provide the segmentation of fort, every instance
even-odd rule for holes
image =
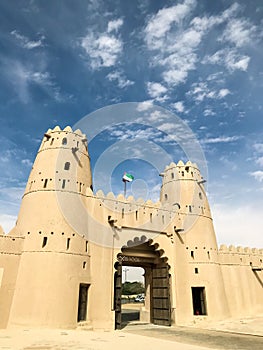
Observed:
[[[30,174],[22,200],[16,226],[6,235],[0,227],[0,328],[24,326],[75,328],[79,325],[86,325],[94,329],[117,329],[121,327],[121,307],[122,266],[136,266],[144,268],[145,290],[145,302],[140,311],[140,321],[161,325],[191,325],[263,313],[262,293],[263,281],[263,249],[223,246],[218,247],[211,214],[202,176],[196,164],[179,162],[168,165],[161,175],[160,201],[125,198],[123,194],[116,196],[112,193],[93,192],[87,137],[79,130],[73,131],[69,126],[62,130],[57,126],[45,133]]]

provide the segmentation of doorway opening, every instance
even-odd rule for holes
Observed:
[[[132,266],[122,266],[122,289],[121,302],[122,324],[127,323],[135,321],[139,321],[141,318],[140,316],[141,310],[144,306],[145,298],[145,272],[144,268],[140,267]]]
[[[78,310],[77,321],[79,322],[86,321],[87,317],[87,313],[88,297],[88,291],[89,285],[87,284],[80,284],[79,287],[79,293],[78,306]]]
[[[206,287],[192,287],[192,291],[193,309],[193,314],[198,316],[199,315],[207,315],[206,301],[205,288]]]
[[[114,298],[115,320],[115,329],[120,329],[124,327],[131,321],[137,321],[145,323],[152,323],[158,325],[171,325],[170,289],[170,281],[169,266],[167,262],[167,258],[162,256],[165,251],[158,249],[158,244],[153,244],[153,241],[146,241],[143,236],[141,240],[137,239],[129,242],[127,246],[123,247],[117,256],[117,260],[114,266],[116,270],[114,277]],[[130,294],[130,299],[127,303],[124,301],[128,286],[132,287],[128,280],[129,273],[135,268],[140,268],[141,277],[143,277],[142,288],[141,293]]]

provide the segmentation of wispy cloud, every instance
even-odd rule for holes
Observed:
[[[263,143],[257,143],[253,145],[253,148],[257,151],[255,152],[262,153],[263,153]]]
[[[201,140],[201,143],[206,144],[224,143],[234,142],[240,140],[241,138],[241,136],[220,136],[222,137],[208,138]]]
[[[221,65],[225,66],[228,70],[229,72],[233,72],[236,70],[247,71],[248,65],[250,60],[249,56],[238,53],[236,49],[225,48],[218,51],[212,55],[208,56],[210,55],[205,56],[202,62],[204,64],[214,64]]]
[[[263,171],[259,170],[258,171],[250,172],[249,174],[254,177],[257,181],[262,182],[263,180]]]
[[[123,44],[121,38],[112,32],[117,32],[123,24],[123,20],[119,19],[120,20],[110,21],[108,25],[106,32],[98,33],[94,31],[90,31],[87,35],[80,40],[80,45],[85,51],[89,58],[91,68],[95,70],[99,69],[103,67],[112,67],[117,63],[118,59],[122,52],[123,48]]]
[[[116,19],[118,20],[113,20],[108,22],[107,32],[109,33],[114,32],[112,31],[118,32],[121,27],[123,24],[123,20],[121,19]]]
[[[185,111],[184,103],[183,101],[180,101],[173,103],[172,106],[177,112],[181,113]]]
[[[58,102],[64,101],[65,97],[61,92],[60,88],[56,84],[48,71],[42,71],[34,70],[34,68],[26,66],[16,59],[12,61],[5,61],[6,70],[3,72],[7,77],[12,84],[20,99],[20,101],[26,104],[30,101],[31,96],[30,92],[30,88],[35,84],[39,86],[45,93]],[[72,97],[68,96],[66,97],[70,99]]]
[[[256,164],[260,165],[259,166],[263,167],[263,157],[260,157],[256,159]]]
[[[191,18],[198,3],[194,0],[186,0],[179,4],[161,9],[154,15],[149,18],[144,31],[145,39],[148,50],[152,53],[151,58],[151,66],[157,66],[161,69],[162,83],[167,89],[166,96],[168,97],[174,86],[181,84],[186,83],[190,72],[196,69],[199,63],[222,66],[232,73],[238,70],[247,71],[251,57],[239,50],[251,40],[259,30],[246,19],[242,17],[237,18],[243,8],[236,2],[224,11],[213,16],[207,16]],[[206,36],[212,33],[213,28],[221,26],[223,29],[223,34],[217,38],[217,47],[223,43],[225,48],[220,48],[215,52],[208,54],[203,57],[199,50]],[[201,102],[205,97],[210,98],[225,98],[230,92],[227,88],[222,87],[217,91],[211,91],[204,94],[198,94],[197,101]],[[209,76],[215,82],[224,82],[223,74],[220,78]]]
[[[21,34],[16,30],[13,30],[10,34],[15,37],[18,42],[23,48],[31,50],[32,49],[45,46],[44,45],[44,41],[45,37],[44,35],[38,35],[41,37],[37,40],[31,40],[25,36]]]
[[[134,81],[132,81],[126,78],[124,74],[120,71],[115,71],[110,73],[106,76],[109,81],[116,81],[119,88],[123,89],[128,87],[134,84]]]
[[[172,27],[174,25],[181,23],[186,16],[189,15],[193,8],[196,4],[196,0],[187,0],[183,3],[167,8],[160,9],[157,14],[152,16],[148,22],[145,29],[146,38],[145,39],[149,48],[152,49],[163,49],[164,39],[165,37]]]
[[[205,109],[203,113],[204,116],[213,116],[217,114],[211,109],[209,108],[207,109]]]
[[[164,94],[167,92],[167,88],[161,84],[156,82],[148,82],[147,85],[147,91],[150,97],[158,101],[163,101],[167,99],[167,96]]]
[[[228,95],[229,93],[230,95],[230,90],[226,88],[221,88],[220,90],[216,90],[216,88],[213,83],[213,87],[211,89],[210,87],[208,83],[209,82],[202,82],[198,83],[194,83],[192,84],[192,88],[188,93],[187,91],[187,95],[193,97],[194,101],[201,102],[205,99],[222,99]]]
[[[250,43],[255,39],[255,36],[257,32],[257,28],[246,19],[242,18],[237,18],[230,20],[227,25],[220,40],[231,43],[238,47],[241,47]]]

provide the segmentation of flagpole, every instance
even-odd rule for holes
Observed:
[[[123,180],[124,184],[124,198],[126,198],[126,185],[127,181]]]

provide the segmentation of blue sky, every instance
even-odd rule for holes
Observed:
[[[0,182],[0,222],[7,231],[14,224],[26,182],[39,145],[44,133],[49,127],[74,125],[85,116],[108,105],[127,102],[138,102],[145,106],[159,106],[175,114],[188,125],[203,148],[208,167],[208,191],[219,243],[263,247],[261,219],[263,186],[263,149],[262,106],[263,84],[263,4],[261,0],[248,1],[210,0],[160,1],[88,1],[70,0],[58,1],[10,0],[0,2],[0,115],[1,119]],[[122,191],[121,174],[124,170],[132,172],[137,180],[132,191],[136,194],[136,188],[143,195],[156,199],[160,179],[157,170],[148,162],[144,154],[133,154],[137,159],[122,161],[111,174],[110,185],[115,193]],[[156,133],[148,126],[139,126],[135,123],[112,126],[92,139],[89,149],[94,170],[101,154],[116,142],[135,138],[140,134],[148,143],[156,141]],[[177,162],[183,155],[173,143],[155,143]],[[103,182],[95,179],[96,189],[103,188]],[[168,134],[174,133],[172,127],[165,130]]]

